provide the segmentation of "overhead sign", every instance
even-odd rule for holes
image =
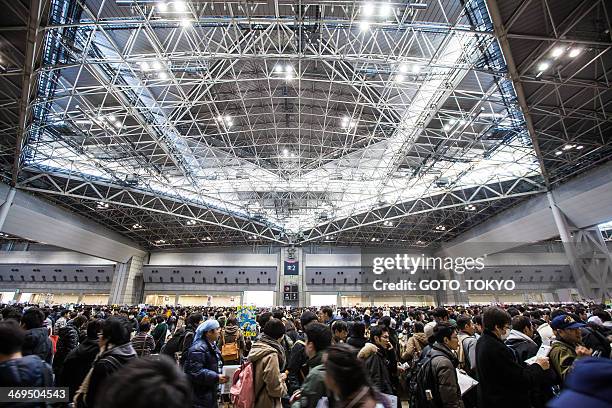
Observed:
[[[299,262],[294,260],[288,260],[284,262],[284,275],[298,275],[299,267]]]

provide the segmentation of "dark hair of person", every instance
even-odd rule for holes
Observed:
[[[317,352],[322,351],[326,349],[331,345],[332,339],[332,333],[328,325],[320,323],[315,323],[308,325],[305,331],[306,337],[306,342],[312,342]]]
[[[262,328],[265,327],[265,326],[269,320],[273,318],[272,313],[270,312],[265,312],[260,314],[259,314],[257,318],[257,321]]]
[[[520,311],[516,308],[514,307],[510,307],[507,309],[507,313],[512,317],[520,315]]]
[[[415,322],[414,325],[414,329],[413,327],[414,333],[424,333],[424,324],[421,322]]]
[[[186,325],[189,325],[195,327],[203,320],[203,316],[202,313],[192,313],[187,317],[186,321]]]
[[[110,377],[106,383],[108,388],[102,394],[98,405],[102,407],[125,408],[182,408],[191,406],[191,387],[184,373],[179,370],[175,362],[167,356],[161,355],[135,359],[124,366]],[[143,396],[151,393],[154,392],[154,398],[143,398]]]
[[[435,308],[432,314],[435,317],[440,319],[445,318],[447,318],[449,315],[448,311],[443,307],[439,307]]]
[[[156,318],[157,325],[158,324],[160,324],[166,321],[166,320],[165,316],[159,315]]]
[[[339,396],[342,401],[346,399],[364,386],[369,386],[368,375],[364,367],[363,361],[357,358],[358,350],[348,344],[340,343],[331,346],[327,349],[326,356],[324,363],[326,370],[326,375],[330,375],[339,388],[340,394]]]
[[[462,330],[472,322],[472,319],[468,316],[460,316],[456,321],[458,330]]]
[[[25,331],[22,329],[17,321],[13,319],[2,321],[0,321],[0,354],[5,355],[13,354],[21,351],[25,338]]]
[[[478,325],[482,326],[482,315],[480,314],[476,315],[475,315],[472,320],[473,320],[473,323]]]
[[[434,326],[433,333],[433,338],[439,343],[443,344],[445,338],[449,340],[451,339],[453,333],[456,332],[456,328],[452,324],[445,322],[440,322]]]
[[[280,319],[270,318],[263,328],[263,333],[274,339],[279,339],[283,337],[286,331],[284,323]]]
[[[87,325],[87,337],[90,339],[97,340],[99,334],[102,330],[102,326],[103,320],[99,319],[97,319],[90,321]]]
[[[45,319],[44,313],[38,308],[34,307],[30,308],[24,312],[21,318],[21,323],[25,326],[26,330],[42,327]]]
[[[230,316],[227,320],[227,324],[228,326],[232,325],[233,326],[237,325],[238,322],[236,317],[234,316]]]
[[[86,316],[82,315],[77,315],[73,320],[72,324],[78,329],[80,329],[83,325],[87,323],[88,320]]]
[[[388,333],[388,328],[384,326],[378,326],[378,325],[370,328],[370,340],[373,344],[375,341],[375,337],[381,337],[384,333]]]
[[[143,319],[139,326],[139,332],[141,332],[148,333],[151,327],[151,324],[149,320],[145,320]]]
[[[20,323],[22,315],[22,314],[20,310],[17,308],[9,306],[8,306],[3,309],[1,313],[3,320],[13,319]]]
[[[330,318],[333,317],[333,311],[331,307],[325,306],[327,307],[323,307],[321,310],[322,313],[330,317]]]
[[[493,331],[497,327],[502,328],[506,325],[510,325],[511,321],[510,315],[504,310],[498,307],[489,307],[484,310],[482,319],[483,321],[483,325],[486,330]]]
[[[347,323],[341,320],[336,320],[338,321],[334,321],[331,326],[332,332],[339,332],[348,331],[348,327]]]
[[[524,316],[514,316],[512,319],[511,323],[512,325],[512,329],[521,332],[523,332],[526,327],[530,327],[532,326],[532,322],[531,321],[528,317]]]
[[[391,322],[391,317],[389,316],[382,316],[378,321],[378,325],[384,326],[388,328],[390,328]]]
[[[275,318],[281,320],[283,319],[284,315],[284,311],[281,309],[275,309],[273,312],[273,318]]]
[[[364,323],[360,321],[357,321],[352,323],[349,327],[349,336],[352,337],[359,338],[363,338],[365,334],[365,323]]]
[[[117,346],[125,344],[129,342],[132,329],[132,324],[127,317],[118,315],[119,316],[111,316],[102,323],[102,336],[110,343]]]
[[[307,310],[301,314],[300,320],[300,324],[302,329],[305,330],[306,325],[314,321],[318,321],[316,314],[311,311]]]

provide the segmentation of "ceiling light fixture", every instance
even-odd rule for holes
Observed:
[[[187,220],[186,223],[189,227],[190,226],[196,225],[197,222],[194,220]]]
[[[165,72],[160,72],[158,75],[159,79],[160,79],[164,80],[168,78],[168,74]]]
[[[564,47],[559,46],[555,48],[554,48],[551,54],[551,55],[553,58],[557,58],[563,54],[565,50]]]
[[[274,71],[277,73],[282,73],[284,72],[284,68],[283,65],[279,64],[278,64],[274,67]]]
[[[402,82],[405,80],[405,76],[402,74],[397,74],[395,78],[395,82],[401,83]]]
[[[408,67],[407,65],[402,63],[402,64],[399,65],[398,70],[401,73],[407,73],[408,71]]]
[[[386,18],[390,16],[392,12],[392,8],[390,4],[389,4],[386,3],[381,5],[379,11],[379,15],[384,18]]]
[[[162,68],[162,66],[160,62],[156,61],[154,61],[151,66],[155,70],[161,70]]]
[[[574,58],[580,54],[581,53],[581,49],[579,48],[572,48],[569,53],[569,57]]]
[[[370,16],[373,15],[374,11],[374,4],[370,2],[366,3],[362,6],[362,14],[366,16]]]
[[[412,68],[412,73],[416,74],[420,72],[420,66],[416,65],[413,65]]]
[[[446,226],[442,225],[439,225],[435,227],[435,230],[440,231],[444,231],[446,230]]]
[[[583,145],[579,145],[575,148],[578,150],[581,150],[585,147]]]
[[[133,225],[132,228],[135,229],[141,229],[142,227],[142,225],[137,223]]]
[[[555,154],[556,155],[558,156],[562,154],[562,151],[556,151]]]
[[[467,205],[463,208],[468,211],[475,211],[476,209],[476,207],[474,205],[470,204]]]
[[[146,71],[150,70],[150,67],[148,63],[149,62],[143,61],[142,60],[139,64],[142,71]]]
[[[191,21],[188,19],[181,19],[181,23],[180,23],[183,28],[187,28],[191,27]]]
[[[575,145],[571,144],[567,144],[563,146],[563,150],[569,150],[575,147]]]
[[[538,70],[541,72],[546,70],[550,67],[550,63],[546,61],[542,61],[538,66]]]
[[[179,12],[183,12],[186,11],[187,7],[184,1],[175,1],[174,4],[174,9]]]
[[[158,3],[157,6],[158,11],[162,12],[166,12],[168,8],[168,5],[166,3],[162,2],[163,3]]]
[[[361,31],[368,31],[370,28],[370,23],[367,21],[362,21],[359,23],[359,27]]]

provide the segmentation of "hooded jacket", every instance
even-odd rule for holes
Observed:
[[[239,350],[239,359],[234,363],[238,364],[240,363],[240,359],[243,355],[244,350],[245,346],[243,336],[238,326],[236,325],[227,325],[223,330],[220,337],[219,342],[221,348],[225,344],[236,343]]]
[[[248,356],[248,360],[253,364],[254,372],[254,379],[255,401],[254,408],[282,408],[281,397],[287,394],[287,388],[286,383],[280,380],[280,366],[284,365],[284,357],[282,347],[277,341],[278,347],[273,343],[276,341],[268,337],[264,334],[260,340],[254,343]]]
[[[424,347],[428,344],[427,339],[424,333],[414,333],[412,337],[407,340],[405,350],[400,358],[405,361],[411,361],[415,356],[418,357]]]
[[[334,400],[328,395],[327,388],[324,381],[326,369],[322,362],[323,351],[317,353],[314,357],[308,360],[308,365],[310,369],[308,374],[301,389],[301,396],[299,400],[293,403],[292,408],[315,408],[321,398],[327,396],[328,398],[328,404],[332,404]]]
[[[102,391],[101,387],[105,380],[124,365],[136,357],[136,353],[130,342],[122,345],[113,347],[99,354],[93,365],[92,373],[90,378],[86,396],[86,406],[91,407],[95,406],[96,401],[98,401],[97,394]]]
[[[65,359],[63,366],[60,372],[56,374],[56,382],[57,386],[65,387],[69,387],[70,400],[72,400],[76,392],[91,368],[96,357],[99,352],[99,345],[97,339],[86,338],[77,348],[69,353]]]
[[[506,339],[505,344],[512,349],[517,357],[519,364],[530,358],[536,355],[539,348],[537,344],[530,338],[523,333],[519,331],[515,330],[511,330],[508,338]]]
[[[192,345],[187,352],[184,365],[184,371],[187,375],[194,391],[193,408],[213,408],[217,407],[219,375],[222,365],[221,355],[215,344],[211,344],[204,336],[203,326],[200,325],[194,335],[194,340]]]
[[[35,355],[30,355],[23,357],[10,360],[0,363],[0,387],[53,387],[52,367]],[[10,406],[19,407],[45,407],[46,403],[26,403],[22,404],[13,404]]]
[[[48,333],[48,329],[44,327],[40,327],[27,330],[22,348],[22,353],[24,356],[31,355],[37,355],[44,361],[51,364],[53,355],[52,343]]]
[[[383,351],[373,343],[368,343],[358,352],[358,358],[364,360],[366,370],[367,370],[370,375],[371,383],[379,392],[387,394],[394,394],[389,368],[389,361]]]
[[[69,352],[76,348],[78,345],[79,339],[79,335],[78,331],[72,322],[68,322],[67,324],[59,329],[58,335],[59,337],[57,342],[56,351],[53,360],[53,366],[54,372],[58,373],[61,369],[65,359]]]

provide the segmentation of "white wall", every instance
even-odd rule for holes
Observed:
[[[148,265],[182,266],[189,266],[193,265],[202,266],[278,266],[279,260],[279,254],[273,254],[239,253],[233,253],[229,252],[203,253],[156,252],[150,254]]]
[[[310,267],[315,266],[361,266],[362,257],[360,253],[348,254],[311,254],[305,253],[305,266]]]
[[[4,264],[44,264],[85,265],[115,265],[115,262],[105,259],[70,251],[0,251],[0,262]]]

